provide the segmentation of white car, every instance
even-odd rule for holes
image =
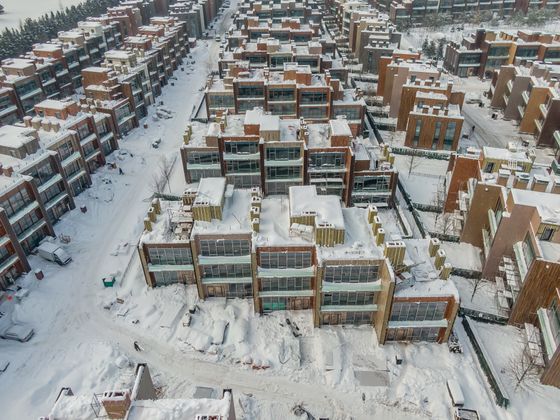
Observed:
[[[0,332],[0,338],[9,340],[13,340],[23,342],[27,342],[33,337],[34,333],[34,329],[30,327],[20,324],[13,324]]]

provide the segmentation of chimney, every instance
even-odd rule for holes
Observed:
[[[438,238],[432,237],[434,238],[430,238],[429,243],[429,247],[428,249],[430,258],[431,257],[435,257],[436,253],[439,249],[441,244],[440,240]]]
[[[51,129],[51,121],[46,118],[45,117],[42,121],[41,126],[44,131],[49,132]]]
[[[55,132],[59,132],[60,128],[60,122],[56,121],[53,121],[51,125],[52,131]]]
[[[23,120],[25,127],[32,127],[32,117],[30,116],[25,116],[23,119]]]
[[[438,270],[442,269],[446,260],[446,254],[444,250],[442,249],[438,249],[438,251],[436,253],[435,260],[434,264],[436,269]]]
[[[152,231],[152,223],[149,217],[146,217],[144,220],[144,227],[146,231]]]
[[[42,119],[38,117],[34,117],[31,121],[31,124],[34,129],[38,130],[42,127],[41,126]]]

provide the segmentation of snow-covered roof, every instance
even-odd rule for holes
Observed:
[[[34,140],[30,136],[35,130],[29,127],[24,127],[9,125],[0,127],[0,146],[11,148],[18,148],[22,147],[31,140]]]
[[[194,224],[193,231],[193,235],[198,234],[221,234],[225,235],[239,233],[248,233],[252,232],[249,217],[251,205],[251,195],[250,190],[244,189],[234,189],[231,195],[226,194],[225,201],[222,211],[222,220],[213,219],[211,222],[197,220]]]
[[[367,209],[353,207],[342,209],[342,214],[344,219],[345,233],[344,243],[334,246],[329,247],[321,246],[317,248],[317,256],[319,260],[333,260],[370,259],[380,259],[384,258],[382,249],[375,244],[371,227],[367,222],[368,214]]]
[[[202,178],[199,183],[197,191],[197,196],[194,202],[194,205],[199,205],[205,203],[211,206],[220,206],[223,201],[226,188],[226,178],[222,177],[210,177],[208,178]]]
[[[340,118],[329,121],[331,134],[334,136],[345,136],[352,137],[352,133],[349,125],[346,119]]]
[[[127,420],[159,420],[180,419],[196,419],[198,415],[202,418],[217,418],[225,420],[231,420],[230,415],[230,410],[232,401],[230,392],[225,392],[224,398],[220,399],[200,398],[202,399],[170,399],[148,400],[134,401],[128,413]]]
[[[458,291],[452,280],[444,280],[439,278],[439,272],[434,265],[434,258],[429,256],[429,248],[430,238],[424,239],[404,239],[406,250],[404,264],[409,267],[409,271],[403,275],[401,281],[397,283],[395,290],[395,296],[400,297],[434,296],[454,296],[458,301],[459,297]]]
[[[330,195],[318,195],[315,186],[293,186],[289,188],[290,212],[290,217],[295,217],[306,216],[311,214],[315,215],[315,224],[330,224],[336,229],[344,229],[344,219],[340,199],[338,196]]]
[[[156,216],[156,221],[151,223],[152,231],[144,230],[140,240],[141,243],[153,243],[188,242],[193,222],[192,212],[189,206],[184,206],[182,201],[174,201],[160,200],[161,213]]]
[[[542,222],[554,224],[560,224],[560,194],[556,194],[529,190],[517,189],[513,188],[510,192],[512,196],[514,203],[521,205],[535,207],[540,215]]]
[[[512,160],[520,162],[530,162],[530,160],[527,156],[525,151],[516,151],[514,152],[504,148],[499,148],[484,146],[483,149],[483,153],[485,158],[495,160]]]

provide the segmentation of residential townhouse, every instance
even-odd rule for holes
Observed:
[[[253,16],[240,16],[234,20],[234,28],[228,32],[227,37],[228,46],[230,50],[240,46],[245,41],[250,42],[254,42],[259,39],[267,36],[278,40],[282,43],[287,42],[293,42],[297,44],[305,44],[315,38],[320,36],[320,24],[310,21],[301,21],[297,18],[281,18],[279,22],[270,21]]]
[[[491,99],[491,107],[503,110],[503,118],[517,121],[519,125],[519,131],[523,133],[534,134],[538,146],[553,146],[557,143],[553,135],[560,127],[560,86],[558,82],[560,75],[560,66],[537,62],[526,65],[511,65],[503,66],[494,73],[491,86],[488,95]]]
[[[331,54],[327,41],[323,39],[310,41],[303,45],[292,42],[282,43],[277,39],[266,36],[254,42],[248,42],[244,40],[242,44],[231,51],[221,51],[219,56],[218,65],[220,77],[224,77],[228,67],[239,61],[248,62],[250,68],[268,68],[272,71],[280,71],[284,69],[284,63],[294,63],[310,66],[312,73],[324,73],[327,69],[333,77],[339,79],[346,87],[348,79],[348,69],[343,64],[341,59],[335,57],[334,50]],[[330,53],[324,52],[328,49]]]
[[[263,197],[259,188],[239,189],[227,184],[226,178],[202,178],[196,190],[187,190],[181,201],[169,202],[157,199],[152,203],[139,244],[139,252],[147,283],[153,287],[177,282],[196,284],[200,299],[217,297],[253,299],[255,312],[266,313],[278,310],[312,309],[314,325],[373,325],[380,343],[387,341],[447,341],[459,306],[457,290],[448,278],[451,268],[437,240],[419,240],[408,245],[401,241],[386,241],[382,219],[375,206],[344,208],[337,196],[319,194],[316,186],[292,186],[285,196]],[[427,260],[432,269],[414,269]],[[387,235],[395,236],[388,225]],[[397,275],[400,283],[394,286]]]
[[[77,413],[99,413],[110,419],[142,420],[147,419],[154,419],[168,412],[186,419],[192,419],[203,420],[207,419],[220,420],[236,420],[234,399],[231,389],[224,389],[220,392],[205,387],[197,388],[194,396],[190,398],[172,398],[166,397],[162,399],[155,386],[147,364],[138,362],[131,375],[127,375],[127,380],[122,381],[117,388],[112,387],[108,390],[100,393],[75,395],[70,387],[62,387],[58,393],[56,400],[44,419],[74,419]]]
[[[443,67],[451,73],[463,77],[477,75],[482,78],[491,78],[494,71],[505,65],[511,64],[515,62],[524,63],[535,61],[541,61],[554,64],[560,62],[560,39],[558,34],[552,34],[520,30],[515,33],[489,31],[484,29],[479,29],[463,39],[461,44],[451,42],[446,46]]]
[[[58,155],[55,151],[42,149],[43,145],[38,130],[29,127],[9,126],[0,127],[0,137],[8,140],[2,143],[0,149],[0,160],[1,170],[4,175],[10,176],[14,173],[32,178],[43,203],[51,224],[56,223],[64,213],[75,207],[73,197]]]
[[[13,124],[23,118],[23,111],[20,107],[14,90],[11,88],[0,87],[0,126]]]
[[[467,155],[452,156],[448,181],[448,194],[444,209],[457,212],[462,224],[461,241],[480,247],[483,251],[482,277],[496,283],[496,307],[508,316],[510,325],[524,325],[528,335],[530,351],[544,368],[540,382],[559,387],[557,302],[560,283],[560,220],[558,214],[560,203],[560,178],[549,169],[533,166],[534,154],[524,150],[516,150],[511,145],[510,150],[485,147],[481,153],[473,151]],[[541,332],[535,336],[533,324]]]
[[[11,88],[16,95],[18,106],[22,111],[24,115],[33,115],[35,104],[47,98],[42,88],[41,82],[37,72],[37,67],[33,61],[28,59],[8,59],[3,61],[1,68],[3,73],[0,77],[2,87]]]
[[[393,206],[397,177],[397,173],[392,165],[394,158],[388,148],[375,147],[366,140],[354,137],[347,120],[341,118],[324,123],[309,123],[301,119],[281,119],[277,116],[266,114],[260,109],[254,109],[243,115],[222,115],[217,122],[210,123],[208,129],[190,126],[185,133],[181,154],[185,176],[187,183],[197,182],[205,177],[225,176],[229,183],[239,188],[259,187],[266,195],[287,194],[291,186],[302,185],[315,185],[320,194],[336,195],[347,205],[366,206],[371,203],[381,206]]]
[[[344,89],[340,80],[333,78],[328,70],[323,74],[313,74],[309,65],[299,65],[295,63],[283,63],[284,70],[271,72],[268,68],[255,69],[242,62],[238,62],[234,65],[230,65],[226,75],[222,80],[215,77],[208,80],[205,96],[207,114],[210,118],[218,111],[227,110],[231,113],[243,113],[256,107],[261,107],[267,112],[287,118],[304,118],[309,121],[325,122],[338,116],[346,116],[355,135],[362,132],[365,104],[358,91]]]
[[[459,106],[454,104],[446,104],[447,101],[445,96],[431,93],[418,93],[415,104],[415,109],[409,113],[405,139],[405,146],[413,148],[452,151],[457,150],[461,136],[464,118],[461,115]],[[435,102],[430,106],[428,102]]]
[[[403,24],[417,23],[422,21],[426,16],[433,15],[445,15],[455,19],[459,19],[467,13],[479,13],[488,12],[502,16],[506,16],[516,12],[527,13],[530,7],[535,7],[549,10],[557,13],[559,4],[556,0],[537,0],[533,1],[525,0],[442,0],[394,0],[392,1],[381,1],[389,4],[388,12],[391,19],[394,23]]]
[[[3,220],[8,223],[4,227],[7,233],[10,228],[14,235],[8,235],[19,243],[25,254],[29,254],[39,243],[44,238],[49,235],[53,236],[54,232],[43,202],[39,192],[31,176],[24,176],[13,173],[9,176],[5,175],[0,175],[2,186],[0,198],[0,210]],[[13,247],[12,239],[10,241]]]

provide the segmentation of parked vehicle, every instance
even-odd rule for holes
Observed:
[[[68,253],[60,246],[49,242],[42,242],[37,249],[38,255],[48,261],[55,262],[60,265],[65,265],[72,261],[72,259]]]
[[[34,334],[34,329],[25,325],[21,324],[13,324],[0,332],[0,338],[9,340],[13,340],[22,342],[26,342],[30,340]]]
[[[216,35],[215,37],[215,41],[218,42],[222,41],[221,40],[221,36],[220,35]]]
[[[461,387],[457,381],[453,379],[449,379],[447,382],[447,387],[452,403],[454,407],[463,407],[464,403],[464,398]]]
[[[472,409],[458,408],[456,408],[454,416],[454,420],[480,420],[480,417],[477,411]]]

